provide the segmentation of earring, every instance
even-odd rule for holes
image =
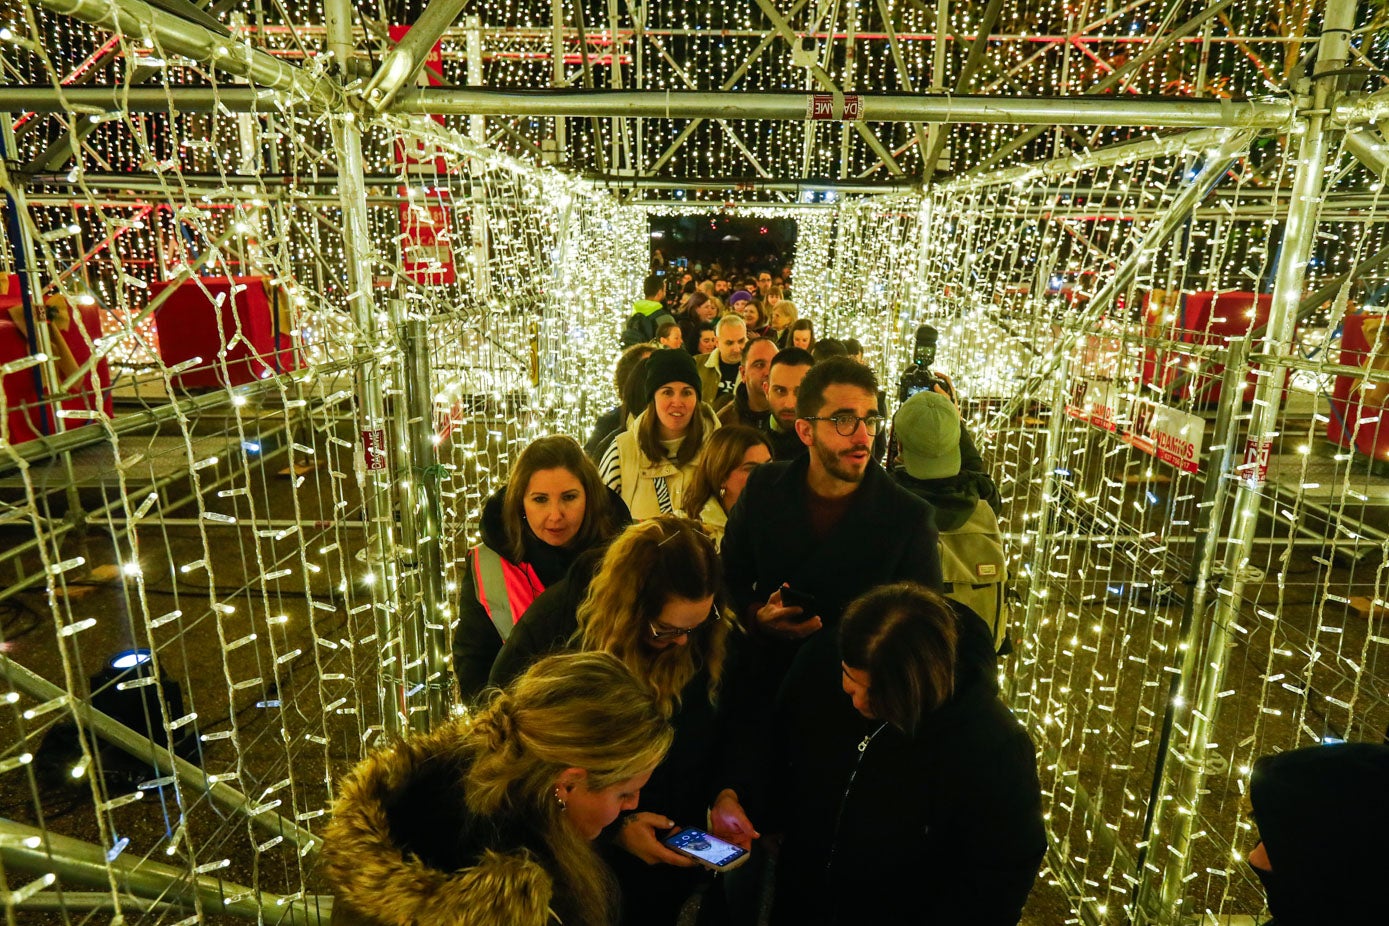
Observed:
[[[556,786],[554,794],[555,794],[555,798],[561,812],[567,811],[567,804],[561,796],[559,787]]]

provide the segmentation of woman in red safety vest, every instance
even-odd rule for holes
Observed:
[[[482,542],[468,553],[459,596],[459,618],[453,637],[453,667],[463,702],[470,703],[485,686],[493,661],[517,621],[542,590],[562,578],[580,552],[606,543],[631,520],[620,496],[602,484],[595,466],[572,437],[558,435],[538,439],[524,449],[514,465],[507,485],[492,495],[484,505],[481,521]]]

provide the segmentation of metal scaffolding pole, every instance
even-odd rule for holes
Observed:
[[[434,398],[429,325],[422,317],[411,317],[405,324],[402,343],[406,393],[403,406],[412,463],[408,482],[401,484],[401,512],[410,511],[412,534],[406,537],[402,518],[402,546],[413,559],[412,565],[418,577],[418,613],[412,616],[417,658],[423,656],[423,672],[414,673],[425,686],[430,724],[446,719],[453,677],[446,656],[451,650],[449,633],[453,609],[444,581],[443,528],[443,507],[440,493],[443,470],[439,462],[434,424]]]
[[[386,56],[364,89],[364,97],[368,105],[378,113],[387,108],[401,89],[413,80],[435,43],[459,16],[470,0],[432,0],[409,30]]]
[[[0,857],[7,868],[41,876],[10,894],[9,903],[24,900],[61,879],[65,885],[110,889],[112,877],[123,892],[141,898],[193,908],[201,904],[206,914],[212,911],[273,926],[325,926],[330,919],[331,898],[316,895],[298,896],[277,895],[206,875],[190,875],[188,871],[138,857],[133,851],[109,860],[105,848],[8,820],[0,820]]]
[[[1291,353],[1296,314],[1303,295],[1307,264],[1312,252],[1330,142],[1326,116],[1335,100],[1337,75],[1348,59],[1349,36],[1354,26],[1356,0],[1327,0],[1320,46],[1313,77],[1315,83],[1311,108],[1299,119],[1300,137],[1293,189],[1269,315],[1268,332],[1256,363],[1267,373],[1259,379],[1250,414],[1243,464],[1245,469],[1237,485],[1222,567],[1228,583],[1217,592],[1210,616],[1193,614],[1192,641],[1205,634],[1199,657],[1188,660],[1199,674],[1183,680],[1174,706],[1190,705],[1185,727],[1175,721],[1181,742],[1173,748],[1174,767],[1160,788],[1151,840],[1164,839],[1172,857],[1165,857],[1159,895],[1154,902],[1152,882],[1145,881],[1138,892],[1136,914],[1147,908],[1157,911],[1157,922],[1178,924],[1187,916],[1183,889],[1191,855],[1197,811],[1220,702],[1219,696],[1233,643],[1233,625],[1240,621],[1245,585],[1260,574],[1250,563],[1265,478],[1264,469],[1274,436],[1278,432],[1286,370],[1278,361]],[[1241,402],[1239,389],[1223,393],[1223,402]]]
[[[1219,145],[1228,135],[1227,129],[1202,129],[1097,148],[1085,153],[1077,153],[1008,168],[985,174],[939,184],[936,188],[946,193],[962,190],[976,190],[983,187],[1004,185],[1046,177],[1060,176],[1133,162],[1207,150]]]
[[[131,36],[146,36],[165,52],[172,52],[250,80],[257,88],[280,90],[323,107],[328,107],[339,94],[331,81],[316,77],[265,52],[138,0],[38,0],[45,8],[111,31]],[[160,91],[167,101],[169,94],[177,91]]]
[[[1384,181],[1389,173],[1389,144],[1375,127],[1363,126],[1347,132],[1344,137],[1346,148],[1374,174],[1380,181]]]
[[[1223,99],[1151,97],[1002,97],[982,95],[862,93],[863,115],[860,122],[948,123],[1285,129],[1293,115],[1293,104],[1281,99],[1233,101]],[[805,121],[812,94],[745,91],[490,90],[474,88],[406,88],[385,111],[410,115],[449,114],[547,117],[623,117]],[[262,111],[293,104],[294,99],[267,100],[263,90],[244,87],[103,88],[89,87],[56,90],[50,86],[23,85],[0,88],[0,109],[24,109],[40,112],[167,112],[171,103],[181,111]]]
[[[399,734],[409,725],[408,690],[404,668],[408,661],[395,595],[395,541],[392,526],[381,521],[392,513],[392,475],[399,444],[388,439],[390,430],[385,407],[382,360],[391,353],[395,333],[375,307],[371,244],[368,230],[360,124],[352,110],[342,106],[329,114],[338,158],[348,308],[361,349],[373,355],[356,369],[356,392],[362,417],[357,473],[367,522],[377,528],[368,531],[365,547],[369,577],[367,582],[382,653],[379,687],[382,721],[388,733]],[[354,53],[351,0],[325,0],[328,46],[341,75]]]
[[[1001,97],[980,95],[859,93],[864,115],[855,125],[867,130],[863,123],[894,122],[1179,127],[1284,128],[1293,115],[1293,104],[1280,99],[1242,101],[1162,97]],[[401,92],[391,111],[410,114],[471,114],[550,117],[561,116],[748,119],[804,121],[814,95],[802,93],[731,91],[530,91],[425,88]]]
[[[206,794],[211,801],[229,811],[246,816],[252,825],[271,835],[280,836],[297,846],[302,855],[317,850],[320,842],[313,834],[276,812],[261,810],[241,792],[221,782],[213,782],[204,770],[158,745],[146,735],[137,732],[78,698],[70,698],[67,706],[86,729],[142,762],[147,762],[161,774],[175,776],[182,787]],[[0,679],[44,704],[66,696],[67,692],[0,653]]]

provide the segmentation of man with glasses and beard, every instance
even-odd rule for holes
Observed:
[[[833,633],[846,606],[866,591],[883,584],[911,580],[938,591],[943,587],[937,534],[930,505],[898,486],[873,458],[873,438],[885,425],[878,406],[878,384],[872,370],[845,357],[834,357],[811,366],[798,387],[795,430],[809,452],[794,460],[765,464],[753,472],[742,495],[730,513],[722,549],[727,585],[735,608],[750,632],[736,665],[730,667],[723,708],[733,720],[728,755],[740,758],[722,771],[722,790],[714,810],[715,834],[746,847],[755,835],[745,805],[755,819],[766,783],[764,760],[774,696],[806,639],[826,629]]]

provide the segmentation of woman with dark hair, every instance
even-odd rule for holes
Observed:
[[[634,520],[682,510],[683,492],[709,435],[720,426],[712,410],[700,400],[701,380],[693,358],[681,350],[658,350],[646,360],[645,397],[650,403],[628,429],[617,435],[598,467],[604,484],[621,495]]]
[[[614,369],[614,385],[620,404],[599,416],[584,447],[585,453],[596,462],[601,459],[605,445],[600,449],[598,444],[625,425],[628,414],[623,407],[626,386],[640,362],[650,355],[657,348],[649,343],[642,343],[626,348],[619,357]]]
[[[813,349],[816,341],[813,322],[807,318],[799,318],[790,325],[788,337],[790,346],[799,348],[809,351]]]
[[[686,350],[693,354],[697,352],[697,345],[699,328],[703,323],[712,322],[720,313],[720,303],[715,297],[698,290],[682,302],[677,320],[681,326],[683,342]]]
[[[555,656],[542,661],[471,717],[457,718],[368,757],[338,783],[338,795],[322,848],[322,865],[335,895],[332,924],[356,926],[463,926],[469,924],[610,926],[618,908],[617,889],[591,843],[621,812],[635,809],[641,789],[672,743],[672,731],[652,692],[615,658],[601,653]]]
[[[716,546],[720,545],[727,521],[727,515],[740,496],[750,474],[757,466],[772,461],[771,445],[765,434],[751,427],[735,425],[722,427],[710,438],[685,494],[684,512],[688,517],[700,521]]]
[[[784,832],[771,923],[978,924],[982,926],[1017,925],[1046,848],[1034,749],[1027,734],[999,698],[992,634],[977,616],[918,584],[901,583],[877,588],[854,601],[842,617],[837,640],[825,632],[812,636],[799,652],[780,693],[773,741],[785,764],[773,779],[769,829]]]
[[[524,449],[514,465],[506,486],[495,493],[484,505],[481,520],[482,542],[468,553],[459,595],[459,618],[453,637],[453,666],[463,702],[471,701],[484,687],[493,661],[517,621],[544,588],[562,578],[579,553],[611,539],[631,518],[622,499],[602,484],[595,467],[571,437],[559,435],[538,439]]]
[[[768,323],[767,313],[762,303],[754,299],[742,302],[737,311],[745,322],[749,339],[769,336],[771,330]]]
[[[697,334],[698,341],[694,344],[686,344],[687,348],[697,357],[705,357],[717,348],[717,332],[716,325],[712,322],[701,322],[698,327]]]
[[[734,622],[723,591],[721,560],[697,521],[663,515],[631,526],[610,544],[599,563],[595,553],[584,556],[565,579],[536,600],[502,650],[492,671],[491,684],[503,685],[538,656],[563,648],[610,653],[633,671],[672,718],[677,734],[669,756],[654,772],[638,806],[612,833],[607,856],[623,888],[625,923],[674,924],[681,906],[709,878],[686,858],[662,845],[659,839],[675,826],[703,826],[713,795],[714,755],[721,739],[715,711]]]

